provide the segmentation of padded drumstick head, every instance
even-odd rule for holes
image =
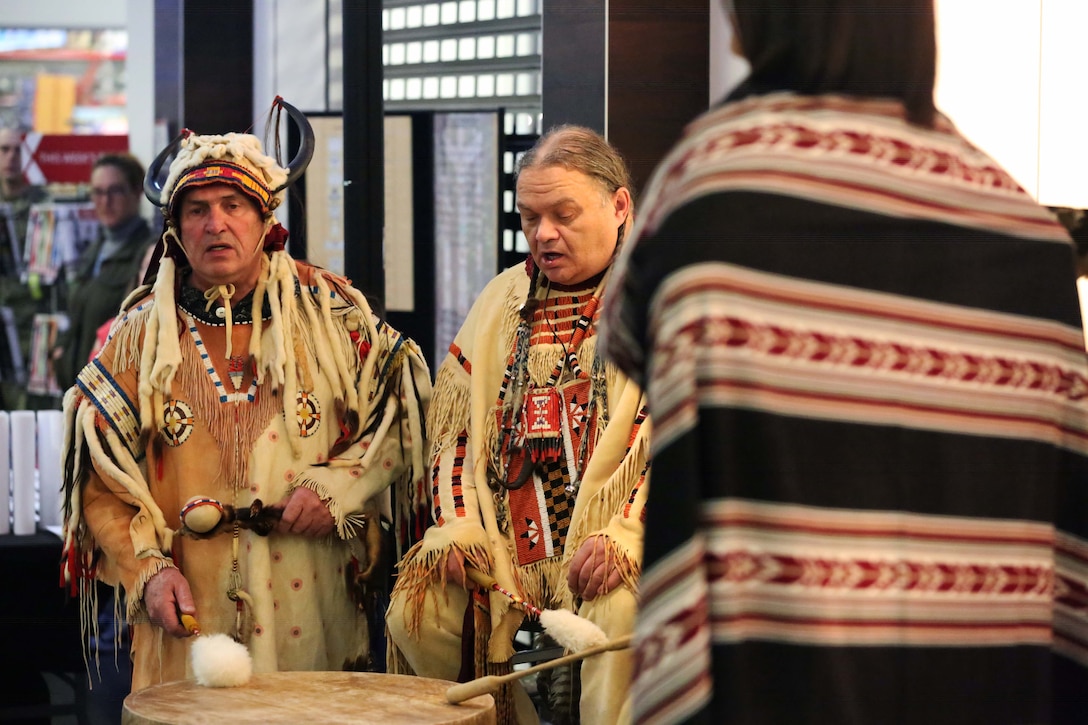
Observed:
[[[192,531],[198,533],[207,533],[216,527],[223,518],[224,511],[220,502],[214,499],[196,496],[188,500],[181,510],[180,515],[183,524]]]
[[[235,687],[246,684],[252,676],[252,660],[246,647],[225,634],[199,635],[193,643],[191,649],[191,663],[194,676],[199,684],[208,687]]]
[[[608,639],[604,632],[594,623],[568,610],[542,610],[539,619],[546,632],[550,635],[569,652],[576,653],[606,643]]]

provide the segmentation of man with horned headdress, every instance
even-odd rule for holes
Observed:
[[[416,346],[375,316],[361,293],[344,279],[292,259],[284,249],[286,233],[273,215],[286,189],[308,163],[313,137],[307,120],[279,98],[273,110],[286,109],[303,131],[303,148],[286,169],[263,152],[259,138],[245,134],[206,136],[184,133],[150,166],[145,191],[166,216],[161,258],[153,285],[136,290],[126,301],[104,349],[82,372],[64,400],[69,431],[66,461],[65,577],[88,609],[94,608],[92,576],[124,589],[133,634],[133,689],[187,677],[191,629],[183,625],[182,614],[196,618],[202,633],[226,633],[248,646],[256,671],[365,669],[369,634],[358,591],[377,552],[366,549],[390,484],[409,486],[423,475],[421,418],[430,394],[429,373]],[[173,154],[164,183],[159,174]]]

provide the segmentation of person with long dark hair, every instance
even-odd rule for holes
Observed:
[[[724,103],[693,121],[650,180],[632,240],[617,263],[617,292],[606,304],[602,346],[623,371],[645,384],[654,421],[654,485],[649,493],[633,694],[639,723],[1054,723],[1083,721],[1088,690],[1088,405],[1088,377],[1076,293],[1073,249],[1066,231],[1001,166],[964,138],[933,104],[935,44],[932,0],[735,0],[730,15],[752,74]]]

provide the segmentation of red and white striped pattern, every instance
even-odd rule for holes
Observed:
[[[662,282],[651,306],[651,336],[656,342],[650,374],[655,427],[654,452],[665,448],[694,424],[697,406],[731,406],[832,420],[895,425],[1045,441],[1088,454],[1088,420],[1079,402],[1088,393],[1080,331],[1060,324],[980,309],[958,307],[889,294],[780,276],[722,263],[705,263],[685,267]]]
[[[731,190],[777,193],[855,209],[995,231],[1014,236],[1069,243],[1063,229],[999,165],[960,136],[943,118],[932,131],[907,124],[900,104],[831,96],[807,97],[781,93],[741,101],[703,115],[687,128],[684,136],[655,173],[642,202],[644,213],[634,232],[636,237],[656,229],[672,210],[705,195]]]

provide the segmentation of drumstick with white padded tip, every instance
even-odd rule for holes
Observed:
[[[200,624],[191,614],[180,614],[180,622],[195,638],[190,651],[190,665],[195,678],[200,685],[213,688],[228,687],[235,687],[246,684],[252,675],[253,666],[251,657],[246,647],[225,634],[202,634]]]
[[[633,635],[629,634],[603,643],[578,652],[560,657],[523,670],[519,670],[505,675],[490,675],[452,686],[446,690],[446,700],[451,704],[458,704],[477,696],[493,692],[504,684],[538,672],[607,652],[627,648],[632,644]]]
[[[579,652],[608,641],[607,635],[595,624],[567,610],[559,610],[541,609],[526,601],[519,595],[504,588],[491,576],[472,567],[465,567],[466,576],[484,589],[494,590],[507,597],[516,604],[520,604],[527,612],[538,619],[546,632],[567,651]]]

